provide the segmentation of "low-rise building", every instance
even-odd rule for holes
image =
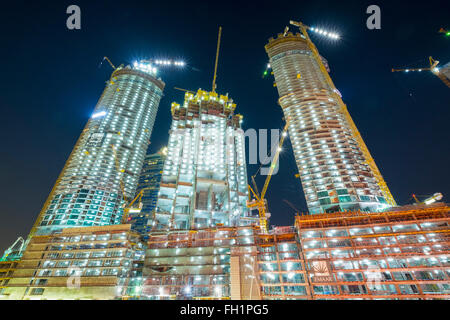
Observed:
[[[421,208],[400,208],[395,211],[375,213],[349,212],[296,217],[296,227],[298,232],[300,247],[306,268],[306,274],[311,290],[310,299],[450,299],[450,207],[438,203],[435,205],[425,206]]]
[[[3,293],[7,299],[22,299],[26,300],[37,299],[113,299],[120,298],[125,294],[132,271],[134,260],[139,260],[139,256],[144,253],[144,247],[139,241],[139,236],[130,229],[131,225],[113,225],[109,226],[101,226],[64,229],[60,232],[42,236],[34,236],[28,245],[21,260],[17,264],[10,280]]]

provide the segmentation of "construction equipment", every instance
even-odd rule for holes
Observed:
[[[146,187],[146,188],[141,189],[134,199],[129,202],[129,203],[125,205],[123,212],[122,221],[123,224],[127,223],[130,213],[140,213],[142,209],[143,206],[142,199],[145,190],[150,189],[150,187]],[[136,207],[132,206],[136,203],[137,200],[138,202],[138,206]]]
[[[104,56],[102,62],[101,62],[102,64],[104,60],[108,60],[107,61],[113,69],[114,70],[116,70],[116,68],[113,63],[112,63],[108,57]]]
[[[299,216],[299,211],[292,203],[285,199],[283,199],[283,203],[284,202],[287,204],[296,212],[296,216]]]
[[[173,88],[176,90],[187,92],[194,94],[195,94],[195,92],[190,90],[180,88],[176,87]]]
[[[432,197],[427,197],[425,200],[421,201],[420,202],[415,194],[412,195],[417,204],[424,204],[428,205],[433,203],[437,201],[440,201],[443,197],[442,193],[436,193],[431,196]]]
[[[440,70],[438,67],[439,61],[433,59],[430,55],[429,59],[430,67],[418,68],[412,68],[396,69],[392,68],[392,72],[415,72],[430,71],[440,79],[450,88],[450,81],[444,73],[440,72]]]
[[[286,136],[289,123],[289,119],[287,119],[275,154],[272,160],[270,168],[268,173],[261,193],[259,192],[253,175],[252,180],[254,187],[253,189],[249,184],[248,186],[249,192],[249,201],[247,201],[247,205],[250,210],[257,208],[259,214],[260,228],[263,233],[267,233],[267,220],[270,216],[268,214],[267,201],[265,197],[273,172],[278,162],[279,155],[282,149],[283,144]],[[254,199],[250,198],[253,194]]]
[[[216,53],[215,63],[213,79],[212,86],[212,92],[215,93],[216,85],[216,79],[218,62],[220,45],[221,40],[221,36],[222,28],[223,27],[219,26],[219,30],[218,37]]]
[[[128,201],[128,199],[125,195],[124,185],[123,180],[121,175],[120,180],[120,186],[123,198],[124,203],[122,207],[123,207],[122,223],[127,223],[128,219],[130,213],[140,213],[141,210],[143,206],[142,199],[145,190],[149,189],[150,188],[145,188],[141,189],[139,193],[137,194],[135,198],[130,201]],[[115,147],[112,143],[111,148],[112,146],[115,162],[116,170],[119,172],[124,173],[125,171],[124,170],[119,168],[119,164]],[[137,200],[138,201],[138,205],[137,207],[133,207],[133,206]]]
[[[18,253],[19,257],[20,256],[25,247],[25,241],[22,237],[18,237],[16,241],[7,249],[5,251],[3,255],[0,260],[1,261],[7,261],[11,259],[11,256],[9,259],[8,256],[9,256],[14,252]],[[16,248],[16,247],[19,242],[21,243],[20,247]]]

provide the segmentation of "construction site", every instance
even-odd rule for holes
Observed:
[[[317,32],[338,40],[338,35],[291,20],[290,25],[301,32],[286,30],[269,40],[265,47],[285,122],[261,191],[253,174],[248,184],[242,115],[235,113],[236,104],[230,97],[216,92],[216,80],[221,34],[219,27],[212,91],[180,89],[185,92],[184,103],[171,103],[172,122],[164,155],[145,155],[165,83],[156,74],[154,64],[171,65],[171,61],[145,60],[117,68],[105,57],[114,70],[96,107],[26,240],[19,238],[5,253],[0,262],[0,299],[11,300],[410,300],[450,300],[450,207],[442,201],[442,193],[436,193],[421,202],[414,194],[415,204],[400,206],[396,202],[329,75],[330,68],[309,37],[308,32]],[[266,197],[284,142],[288,136],[291,142],[301,186],[297,191],[305,194],[308,213],[297,212],[290,225],[269,227],[270,214]],[[430,56],[430,68],[416,71],[430,70],[449,87],[449,64],[440,69]]]

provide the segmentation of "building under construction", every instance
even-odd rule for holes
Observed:
[[[2,299],[21,300],[61,300],[99,299],[104,300],[113,299],[125,295],[130,279],[137,276],[133,265],[143,259],[144,248],[139,239],[139,235],[131,231],[131,225],[118,225],[64,229],[59,233],[54,233],[47,235],[34,235],[20,261],[14,262],[14,266],[8,266],[9,270],[3,282],[8,281],[6,288],[2,288]],[[6,262],[0,264],[0,268],[4,268]],[[0,270],[1,278],[4,271]]]
[[[159,104],[165,84],[156,77],[155,69],[145,65],[121,66],[114,70],[91,116],[59,176],[30,233],[45,234],[68,227],[101,226],[121,223],[122,207],[126,199],[133,198],[148,145]]]
[[[321,57],[306,31],[308,27],[300,23],[290,22],[300,28],[301,33],[286,32],[278,34],[277,38],[271,38],[265,47],[275,79],[275,83],[280,97],[278,101],[286,118],[290,120],[288,130],[307,203],[310,214],[329,212],[361,210],[371,212],[385,209],[396,204],[387,186],[343,102],[340,93],[334,85],[328,73],[326,61]]]
[[[239,224],[247,218],[248,212],[246,201],[248,196],[244,133],[241,129],[242,116],[234,113],[236,105],[228,95],[219,95],[215,91],[209,92],[198,89],[197,93],[186,92],[183,105],[172,103],[172,123],[168,146],[167,156],[164,166],[156,209],[151,222],[153,229],[190,229],[205,228],[218,225],[230,226]]]
[[[147,110],[146,124],[136,129],[142,118],[118,102],[132,98],[148,101],[150,109],[157,107],[163,86],[148,66],[136,64],[134,69],[128,68],[116,71],[100,101],[107,98],[108,104],[99,103],[95,114],[88,124],[92,136],[84,132],[47,202],[33,230],[43,227],[38,234],[33,234],[21,258],[12,252],[22,252],[24,242],[17,241],[5,255],[14,261],[0,261],[0,299],[140,299],[147,300],[264,299],[342,300],[363,299],[450,299],[450,206],[435,202],[443,197],[440,193],[417,205],[397,207],[391,195],[329,76],[324,62],[301,23],[293,23],[301,28],[302,34],[284,33],[269,41],[266,47],[275,76],[280,97],[310,213],[295,217],[294,225],[266,230],[260,207],[266,205],[264,196],[270,179],[267,180],[260,196],[255,191],[260,217],[253,217],[249,214],[244,138],[241,128],[242,116],[234,113],[235,104],[229,97],[215,93],[215,74],[212,91],[186,92],[183,105],[172,104],[172,124],[155,211],[139,226],[141,234],[132,229],[133,216],[123,224],[118,224],[119,204],[125,203],[124,213],[133,213],[135,200],[142,201],[143,188],[132,202],[125,202],[118,193],[123,182],[120,173],[126,174],[124,194],[132,191],[143,148],[148,145],[144,138],[150,134],[154,111]],[[128,131],[97,135],[107,123],[116,124],[122,120]],[[92,181],[102,170],[111,174],[111,189],[103,189],[102,181]],[[113,171],[113,150],[107,147],[113,142],[123,148],[118,150],[119,164]],[[73,193],[67,174],[72,172],[74,181],[82,181],[81,189]],[[140,138],[141,144],[132,150],[127,147],[130,134]],[[108,166],[96,171],[97,161],[102,158]],[[97,188],[86,186],[99,182]],[[145,107],[137,102],[136,109]]]
[[[450,299],[450,207],[440,203],[428,205],[417,205],[386,212],[350,212],[296,216],[294,226],[276,227],[266,233],[257,226],[214,227],[195,230],[152,231],[146,243],[141,242],[137,233],[132,232],[129,225],[122,225],[65,229],[60,233],[33,238],[20,261],[0,263],[1,299],[129,299],[160,300],[179,299],[183,300],[226,299],[298,299],[307,300],[330,299],[346,300],[353,299]]]
[[[301,252],[305,263],[310,290],[310,299],[450,299],[450,207],[438,203],[420,208],[379,213],[366,213],[360,212],[327,214],[296,217],[296,228],[298,233]]]

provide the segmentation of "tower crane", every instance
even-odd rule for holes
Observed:
[[[284,201],[289,206],[296,212],[296,216],[299,216],[299,211],[292,203],[285,199],[283,199],[283,203]]]
[[[440,79],[450,88],[450,81],[444,73],[440,72],[440,70],[438,67],[439,61],[433,59],[430,55],[429,59],[430,67],[418,68],[412,68],[396,69],[392,68],[392,72],[415,72],[430,71]]]
[[[113,63],[112,63],[108,57],[104,56],[102,62],[102,64],[104,60],[108,60],[107,61],[113,69],[114,70],[116,70],[116,68]]]
[[[267,201],[265,197],[272,175],[278,161],[279,155],[281,151],[285,138],[287,135],[287,130],[289,122],[289,119],[287,119],[282,134],[282,136],[279,142],[278,147],[274,156],[272,160],[271,165],[262,190],[260,194],[259,192],[253,175],[252,178],[253,188],[248,184],[249,194],[249,201],[247,201],[247,205],[250,209],[257,208],[259,215],[261,232],[267,233],[267,219],[270,217],[267,213]],[[251,195],[254,195],[252,200]]]
[[[123,212],[122,221],[122,223],[127,223],[129,216],[130,213],[140,213],[142,209],[143,206],[142,199],[145,190],[150,189],[150,187],[146,187],[146,188],[141,189],[139,193],[135,196],[135,198],[125,205]],[[137,207],[133,206],[136,202],[136,200],[138,204]]]
[[[419,201],[416,195],[414,193],[412,196],[418,205],[419,204],[424,204],[428,205],[437,201],[440,201],[443,197],[442,193],[434,193],[432,196],[428,197],[424,200],[423,201]]]
[[[150,189],[148,187],[141,189],[139,193],[135,197],[135,198],[130,201],[128,199],[125,195],[124,185],[123,180],[121,175],[120,180],[120,186],[123,198],[124,203],[122,207],[123,209],[122,222],[123,224],[127,223],[128,219],[130,213],[140,213],[143,206],[142,199],[145,190]],[[116,171],[124,173],[125,171],[119,168],[119,164],[115,147],[112,143],[111,147],[112,147],[115,161]],[[138,200],[138,207],[133,206],[136,202]]]
[[[25,241],[22,237],[18,237],[16,241],[7,249],[5,250],[3,255],[0,260],[1,261],[6,261],[8,257],[12,252],[17,251],[20,253],[24,249]],[[16,251],[15,248],[16,246],[20,241],[21,243],[20,247]]]

